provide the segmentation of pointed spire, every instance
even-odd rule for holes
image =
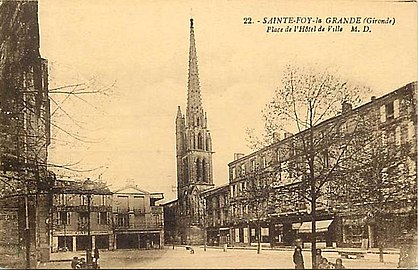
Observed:
[[[202,102],[201,98],[199,77],[198,70],[198,66],[196,49],[194,31],[193,19],[190,19],[190,38],[189,61],[188,87],[187,109],[186,112],[187,125],[192,125],[194,117],[195,116],[199,117],[199,115],[203,114]]]
[[[181,107],[179,106],[178,105],[177,115],[177,119],[181,119],[182,117]]]

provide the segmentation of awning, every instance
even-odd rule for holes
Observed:
[[[333,220],[324,220],[320,221],[316,221],[316,232],[326,232],[328,229]],[[299,233],[311,233],[312,231],[312,222],[308,221],[310,222],[303,222],[301,227],[299,229]]]

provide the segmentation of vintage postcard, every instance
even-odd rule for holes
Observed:
[[[219,0],[215,1],[161,0],[0,0],[0,268],[137,268],[180,269],[219,268],[230,269],[415,268],[417,244],[417,1],[357,1]]]

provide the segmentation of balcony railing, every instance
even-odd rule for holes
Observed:
[[[143,208],[116,208],[116,212],[119,213],[126,213],[143,214],[147,213],[158,214],[162,214],[163,212],[163,207],[159,206],[152,206],[151,205],[150,210],[147,211]]]
[[[151,206],[151,213],[156,214],[162,214],[163,212],[163,207],[159,206]]]
[[[74,206],[62,205],[56,205],[55,208],[56,211],[76,212],[88,212],[88,206],[86,205],[78,205]],[[94,205],[90,206],[90,212],[111,212],[113,207],[104,205],[98,206],[92,206]]]

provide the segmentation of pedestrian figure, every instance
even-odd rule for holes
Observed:
[[[98,269],[96,268],[100,265],[99,264],[98,262],[100,257],[99,250],[97,247],[94,250],[94,260],[93,262],[96,267],[93,269]]]
[[[79,262],[76,267],[78,269],[86,269],[87,267],[86,262],[84,258],[81,258]]]
[[[323,257],[322,256],[322,250],[320,249],[316,249],[316,264],[318,267],[321,263]]]
[[[326,258],[322,257],[322,258],[319,265],[318,264],[318,269],[333,269],[334,267],[334,265],[328,262],[328,260]]]
[[[94,261],[97,262],[98,262],[99,258],[100,258],[99,249],[96,247],[94,250]]]
[[[295,269],[304,269],[304,262],[302,253],[302,249],[297,243],[297,245],[294,252],[293,257],[293,261],[295,265]]]
[[[342,263],[342,259],[341,258],[337,258],[336,261],[335,265],[334,266],[335,269],[345,269],[345,267]]]
[[[71,262],[71,267],[72,269],[76,269],[78,264],[79,264],[79,260],[77,256],[74,256]]]
[[[194,254],[194,250],[192,246],[187,246],[185,247],[187,251],[188,249],[190,252],[190,254]]]

